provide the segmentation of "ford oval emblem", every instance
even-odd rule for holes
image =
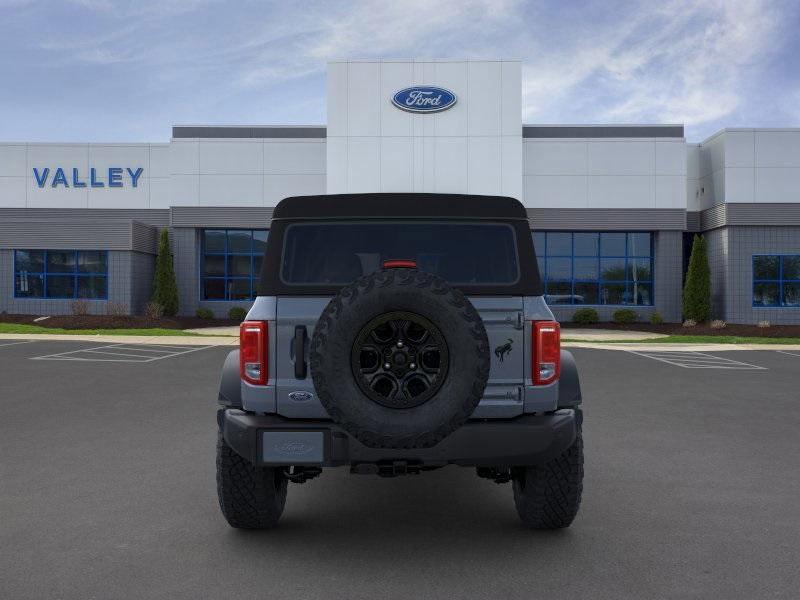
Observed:
[[[293,391],[288,394],[288,398],[293,401],[300,402],[305,402],[310,400],[313,398],[313,394],[310,392],[300,390],[302,391]]]
[[[397,107],[406,111],[418,113],[431,113],[440,112],[449,109],[456,103],[457,99],[456,95],[452,92],[443,88],[432,86],[414,86],[397,91],[392,98],[392,103]]]
[[[300,456],[308,453],[314,450],[314,446],[298,441],[287,441],[280,444],[276,444],[273,448],[277,453],[287,455],[285,454]]]

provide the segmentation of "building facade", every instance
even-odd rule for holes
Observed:
[[[798,323],[800,315],[800,129],[726,129],[700,143],[686,143],[683,125],[523,125],[519,61],[405,60],[331,62],[328,66],[328,123],[324,126],[175,126],[169,144],[81,144],[0,142],[0,311],[31,314],[69,314],[73,299],[86,299],[92,312],[141,312],[150,298],[158,233],[163,227],[170,231],[180,294],[180,313],[190,315],[202,306],[223,317],[234,306],[248,307],[255,290],[273,207],[284,197],[313,194],[369,192],[434,192],[503,195],[518,198],[527,208],[550,305],[557,317],[568,320],[576,308],[592,305],[605,320],[620,307],[634,308],[643,320],[656,311],[667,321],[680,321],[683,277],[692,235],[701,232],[709,242],[714,317],[737,323]]]

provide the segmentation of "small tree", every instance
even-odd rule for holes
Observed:
[[[704,237],[695,234],[683,294],[683,309],[684,317],[698,322],[703,322],[709,320],[711,311],[710,290],[710,271]]]
[[[173,263],[173,258],[171,250],[168,231],[164,229],[161,233],[156,261],[152,300],[162,307],[165,316],[175,316],[178,311],[178,292]]]

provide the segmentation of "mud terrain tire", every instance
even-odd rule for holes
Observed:
[[[218,432],[216,470],[218,498],[222,513],[232,527],[244,529],[266,529],[276,525],[284,510],[287,492],[287,479],[279,468],[256,467],[238,454],[227,444],[221,432]]]
[[[466,297],[440,277],[413,269],[383,269],[358,279],[341,290],[329,303],[319,319],[312,338],[310,350],[311,373],[319,399],[334,421],[367,446],[377,448],[424,448],[433,446],[466,422],[480,401],[489,376],[490,359],[487,335],[480,315]],[[358,372],[361,367],[356,357],[356,340],[364,340],[370,324],[388,315],[408,315],[430,325],[437,338],[443,341],[441,353],[444,374],[431,389],[431,395],[417,405],[405,398],[394,407],[370,397]],[[381,348],[380,357],[391,355],[391,348]],[[404,389],[405,383],[398,383],[397,389]]]
[[[579,426],[574,443],[559,456],[540,466],[521,467],[512,470],[514,500],[519,517],[529,527],[535,529],[558,529],[568,527],[577,515],[580,506],[583,486],[584,463],[582,431]]]

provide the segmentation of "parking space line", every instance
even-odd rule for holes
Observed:
[[[735,370],[768,370],[764,367],[700,352],[671,352],[667,351],[657,352],[647,352],[628,350],[627,352],[675,366],[690,369],[712,369]]]
[[[169,354],[173,352],[171,350],[155,349],[145,348],[132,346],[117,345],[112,347],[115,349],[122,350],[132,350],[150,353]]]
[[[134,354],[130,354],[122,352],[111,352],[103,350],[83,350],[79,352],[90,354],[99,354],[117,356],[125,356],[138,358],[148,360],[152,357],[146,355]],[[116,350],[116,348],[113,349]]]
[[[21,341],[12,341],[5,343],[0,343],[0,347],[15,346],[13,345],[28,344],[34,342],[38,340],[25,340]]]
[[[785,351],[777,350],[776,352],[787,355],[798,357],[800,357],[800,353],[796,353]]]
[[[181,352],[174,353],[170,355],[151,358],[150,361],[162,360],[163,359],[195,352],[202,350],[209,349],[215,346],[203,346],[197,347],[192,349]]]
[[[144,363],[149,361],[136,360],[132,359],[117,359],[95,358],[87,358],[64,356],[55,358],[49,357],[38,357],[30,359],[32,360],[54,360],[63,361],[86,362],[115,362],[138,363]]]
[[[180,345],[174,344],[176,345],[158,344],[146,344],[147,348],[150,349],[166,348],[170,350],[182,350],[186,348],[191,346],[184,345]],[[118,343],[120,344],[115,344],[115,346],[122,346],[126,344]],[[135,345],[133,344],[127,344],[129,345]]]
[[[183,355],[214,347],[215,346],[200,346],[196,347],[182,346],[171,346],[169,350],[138,347],[132,344],[106,344],[106,345],[80,349],[37,357],[33,357],[32,360],[66,360],[90,362],[114,362],[147,363]],[[125,358],[104,358],[100,356],[116,356]]]
[[[87,348],[82,349],[78,350],[66,351],[61,353],[57,353],[38,357],[33,357],[32,360],[36,360],[54,358],[89,350],[96,350],[106,348],[110,346],[106,344],[106,345]]]

